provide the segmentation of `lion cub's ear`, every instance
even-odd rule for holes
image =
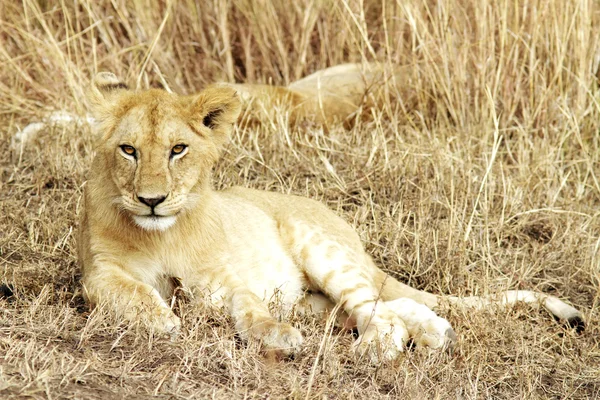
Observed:
[[[215,139],[219,141],[225,141],[234,123],[236,122],[241,110],[241,102],[235,90],[229,87],[223,86],[211,86],[198,94],[191,97],[191,103],[189,107],[190,117],[190,122],[197,132],[201,132],[201,127],[210,129]]]
[[[128,86],[117,78],[115,74],[108,72],[100,72],[93,79],[89,95],[89,99],[92,107],[92,113],[97,118],[103,118],[115,102],[119,95],[128,90]]]

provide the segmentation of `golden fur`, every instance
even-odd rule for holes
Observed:
[[[374,361],[397,357],[410,337],[420,346],[443,348],[456,339],[448,322],[430,310],[438,304],[438,296],[411,288],[388,276],[376,267],[350,226],[320,203],[305,198],[237,187],[215,192],[211,186],[211,170],[240,112],[241,105],[235,90],[250,92],[258,90],[256,86],[217,85],[193,96],[180,96],[156,89],[138,92],[129,91],[113,74],[101,73],[96,77],[90,98],[97,121],[96,154],[85,190],[85,203],[81,217],[79,251],[86,297],[91,304],[103,302],[129,320],[140,319],[152,328],[165,332],[177,332],[181,323],[166,301],[171,295],[173,278],[203,299],[208,296],[215,304],[226,307],[243,337],[261,340],[265,348],[289,354],[302,345],[302,337],[297,329],[270,314],[268,302],[276,300],[283,306],[283,316],[292,306],[315,312],[332,309],[337,303],[343,311],[343,323],[357,327],[359,335],[354,348]],[[581,322],[581,313],[556,298],[533,292],[511,291],[499,296],[498,303],[511,303],[517,301],[540,302],[556,316],[574,322]],[[327,107],[340,102],[322,101],[322,80],[313,77],[295,87],[305,95],[301,116],[327,115]],[[345,90],[335,90],[345,79],[322,79],[330,85],[325,89],[348,100],[332,114],[343,117],[367,87],[359,83]],[[446,297],[449,301],[478,307],[489,303],[487,299]],[[259,97],[263,101],[282,88],[260,88]]]
[[[365,63],[363,64],[343,64],[318,71],[286,86],[277,86],[261,84],[220,84],[220,85],[234,88],[249,111],[249,116],[254,116],[257,123],[270,120],[274,117],[273,111],[278,108],[283,108],[286,112],[289,122],[293,124],[299,121],[310,121],[325,125],[340,122],[350,126],[359,111],[362,116],[369,116],[367,109],[384,104],[384,99],[395,100],[400,98],[405,106],[410,106],[414,93],[409,91],[403,68],[389,69],[378,63]]]

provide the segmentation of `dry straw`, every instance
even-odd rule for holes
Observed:
[[[141,1],[0,1],[0,132],[2,149],[0,191],[0,279],[14,286],[15,295],[0,302],[0,398],[146,398],[152,394],[167,398],[276,398],[547,399],[600,398],[599,286],[600,204],[599,100],[597,83],[600,10],[595,0],[455,0],[439,1],[273,0]],[[450,294],[485,294],[508,288],[535,289],[561,296],[583,310],[590,328],[581,336],[549,320],[545,312],[518,306],[506,312],[442,310],[458,332],[459,342],[453,355],[410,352],[393,364],[377,368],[356,362],[349,352],[352,336],[329,328],[324,321],[296,320],[307,339],[303,354],[282,363],[269,363],[260,355],[258,343],[239,344],[224,311],[182,303],[183,331],[175,343],[113,320],[101,308],[89,313],[81,301],[75,250],[77,219],[85,173],[92,156],[90,132],[86,124],[49,127],[15,155],[9,148],[13,135],[32,121],[40,121],[52,111],[63,110],[85,117],[87,85],[95,72],[107,69],[142,88],[159,83],[179,93],[190,93],[215,80],[285,84],[323,67],[366,60],[406,67],[400,93],[387,93],[390,100],[378,108],[358,113],[351,123],[323,127],[305,122],[289,125],[285,108],[257,125],[241,121],[215,174],[215,186],[241,185],[305,195],[322,200],[356,227],[376,261],[391,274],[419,288]]]

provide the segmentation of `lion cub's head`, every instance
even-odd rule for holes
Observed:
[[[209,183],[211,168],[218,159],[220,150],[240,112],[240,102],[234,90],[226,87],[212,87],[196,95],[181,96],[156,89],[138,92],[131,91],[111,73],[100,73],[94,79],[90,97],[94,114],[98,122],[96,147],[97,155],[92,168],[96,173],[109,177],[106,187],[99,188],[94,195],[107,197],[103,199],[128,214],[139,227],[149,230],[165,230],[175,223],[179,214],[193,207]]]

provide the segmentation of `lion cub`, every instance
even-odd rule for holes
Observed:
[[[213,87],[193,96],[180,96],[161,90],[131,91],[111,73],[100,73],[94,80],[91,97],[97,124],[96,153],[85,189],[85,203],[81,216],[79,251],[85,295],[91,304],[103,302],[127,319],[140,319],[154,329],[174,333],[180,328],[180,319],[173,313],[165,299],[171,296],[171,278],[177,278],[185,286],[203,295],[209,292],[211,301],[228,309],[241,336],[260,340],[267,349],[288,354],[301,348],[303,338],[297,329],[271,315],[267,303],[276,296],[286,309],[295,306],[314,311],[332,310],[336,304],[343,310],[347,325],[354,325],[359,333],[354,349],[375,361],[396,358],[411,337],[417,345],[441,349],[456,339],[450,324],[429,309],[438,305],[438,296],[411,288],[382,272],[364,251],[358,236],[348,224],[320,203],[305,198],[238,187],[216,192],[211,187],[211,171],[240,111],[240,102],[234,89],[226,86]],[[533,292],[511,291],[502,295],[498,302],[507,303],[517,301],[540,302],[556,316],[574,322],[582,322],[581,313],[556,298]],[[488,299],[447,297],[449,301],[482,307]]]

